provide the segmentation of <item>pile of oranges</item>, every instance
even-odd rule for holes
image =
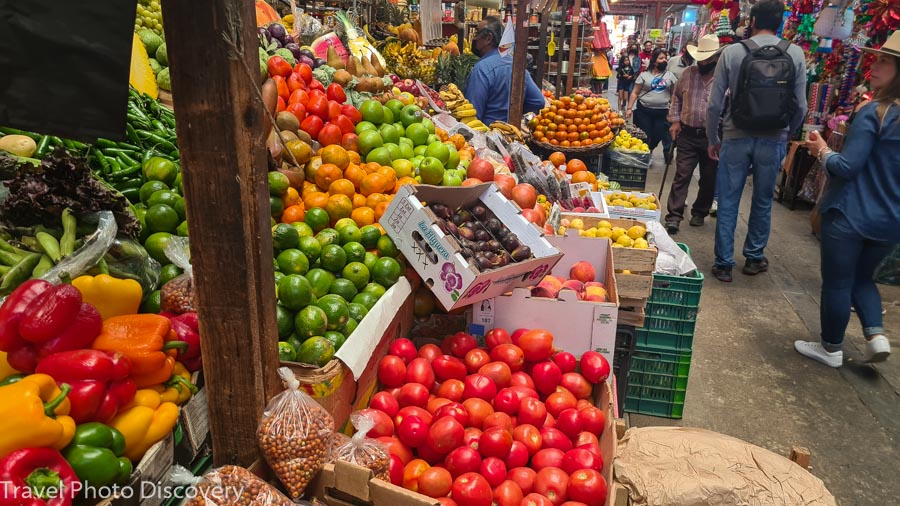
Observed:
[[[529,127],[537,141],[565,147],[581,147],[606,144],[613,140],[612,128],[625,123],[615,111],[610,111],[608,99],[600,98],[587,98],[577,94],[551,101],[551,105],[541,110],[540,114],[529,122]]]
[[[582,160],[574,158],[567,160],[566,155],[561,152],[557,151],[548,156],[548,160],[554,167],[564,169],[569,176],[572,183],[587,183],[591,186],[592,191],[598,191],[600,184],[595,174],[589,170],[586,165]]]

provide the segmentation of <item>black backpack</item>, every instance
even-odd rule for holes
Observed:
[[[741,65],[737,89],[733,95],[731,118],[737,128],[750,131],[767,131],[787,128],[798,106],[794,92],[796,77],[795,63],[787,53],[791,43],[783,39],[776,45],[768,45],[761,47],[753,41],[748,39],[740,42],[748,52]]]

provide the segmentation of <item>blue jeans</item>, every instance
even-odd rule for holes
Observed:
[[[748,260],[761,260],[770,235],[771,211],[776,181],[786,150],[786,142],[774,139],[758,138],[738,138],[724,141],[721,146],[717,178],[718,210],[716,226],[715,251],[715,266],[721,268],[730,268],[734,266],[734,236],[742,193],[749,173],[753,175],[753,194],[747,234],[743,248],[743,255]]]
[[[832,352],[840,350],[850,317],[850,305],[854,306],[863,328],[864,336],[870,336],[883,333],[883,321],[880,295],[872,276],[880,263],[892,250],[892,244],[885,242],[868,240],[859,234],[839,210],[831,209],[821,216],[821,269],[822,283],[820,313],[822,346]]]

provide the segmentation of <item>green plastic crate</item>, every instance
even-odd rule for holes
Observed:
[[[694,335],[693,329],[688,333],[681,333],[658,329],[654,330],[648,330],[646,328],[637,330],[637,345],[640,347],[650,347],[670,352],[691,352]],[[645,325],[648,323],[649,317],[645,321]]]
[[[625,410],[629,412],[673,418],[681,418],[686,393],[692,355],[688,353],[674,353],[658,349],[638,347],[633,355],[629,376]]]
[[[696,324],[696,319],[688,320],[670,318],[650,317],[646,317],[643,330],[649,332],[659,332],[659,331],[681,335],[688,335],[693,336]]]
[[[661,303],[694,308],[698,308],[704,279],[704,275],[696,270],[691,276],[679,276],[660,274],[654,274],[653,289],[647,303]],[[690,256],[690,249],[685,243],[677,243],[680,248]]]
[[[696,321],[699,310],[698,305],[691,305],[671,304],[659,302],[648,302],[645,308],[645,313],[647,317],[675,319],[685,321]]]
[[[632,413],[649,415],[668,418],[679,419],[683,416],[684,402],[671,402],[656,400],[632,397],[629,388],[629,396],[626,400],[625,405],[625,411]]]

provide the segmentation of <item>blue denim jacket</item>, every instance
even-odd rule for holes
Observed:
[[[900,106],[889,107],[883,123],[876,112],[877,104],[873,102],[861,108],[852,122],[841,153],[828,153],[823,162],[829,177],[827,188],[820,202],[820,213],[836,208],[842,212],[855,230],[868,239],[900,243]]]

